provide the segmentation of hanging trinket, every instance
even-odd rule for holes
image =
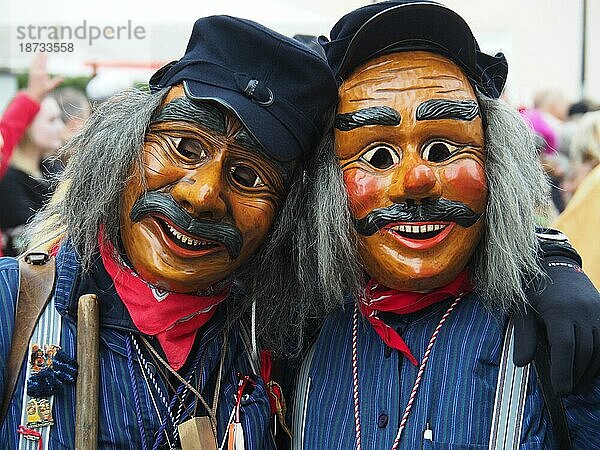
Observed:
[[[19,425],[17,428],[17,433],[21,435],[26,439],[32,441],[36,441],[38,444],[38,450],[43,450],[43,446],[42,435],[38,431]]]
[[[180,438],[181,446],[182,450],[217,450],[217,441],[215,436],[208,416],[204,416],[202,417],[194,417],[178,425],[178,431]]]
[[[254,389],[256,382],[250,375],[243,375],[238,373],[238,389],[236,393],[233,422],[228,425],[228,450],[245,450],[245,442],[244,431],[242,426],[240,417],[241,403],[245,396],[249,396]]]
[[[50,403],[48,399],[33,398],[27,402],[27,428],[38,428],[54,424]]]
[[[31,368],[31,375],[27,382],[27,393],[30,397],[39,398],[47,398],[55,394],[60,387],[64,384],[70,384],[74,382],[77,374],[77,362],[63,351],[57,345],[46,345],[44,349],[35,344],[32,347],[30,360]]]
[[[228,450],[245,450],[245,445],[244,434],[242,425],[238,422],[234,422],[229,425],[229,429]]]
[[[35,343],[31,345],[29,362],[31,366],[31,373],[37,373],[48,367],[52,367],[53,359],[57,353],[61,349],[59,345],[49,344],[41,345],[39,344]]]

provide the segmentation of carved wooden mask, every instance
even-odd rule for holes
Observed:
[[[335,150],[341,166],[360,243],[360,254],[368,273],[382,284],[395,289],[414,291],[434,289],[450,282],[464,269],[480,239],[487,196],[483,125],[475,93],[468,79],[457,65],[437,54],[420,51],[408,51],[379,56],[360,66],[340,87],[340,100],[335,126]]]
[[[232,112],[214,103],[206,102],[193,102],[187,98],[181,86],[174,86],[165,99],[146,136],[143,151],[143,174],[133,168],[126,186],[121,204],[121,237],[126,255],[138,274],[148,282],[160,288],[177,292],[194,292],[205,289],[226,278],[256,251],[268,232],[285,196],[284,179],[278,164],[266,155]]]

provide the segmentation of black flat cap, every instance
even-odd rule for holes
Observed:
[[[377,56],[398,51],[421,50],[437,53],[448,58],[462,68],[473,84],[481,93],[493,98],[499,98],[506,81],[508,67],[505,56],[499,52],[495,57],[481,52],[469,26],[458,14],[442,5],[431,1],[407,0],[396,0],[377,3],[360,8],[349,13],[340,19],[331,31],[331,41],[322,36],[320,42],[325,51],[330,65],[337,79],[341,82],[358,66]]]
[[[183,83],[187,97],[196,100],[215,100],[231,110],[260,143],[267,153],[276,159],[285,162],[308,156],[321,138],[324,113],[337,101],[337,86],[331,70],[324,59],[303,44],[273,31],[252,21],[228,16],[212,16],[196,20],[184,57],[157,70],[150,80],[151,91],[155,92],[165,87]]]

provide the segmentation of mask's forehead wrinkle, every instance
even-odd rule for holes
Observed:
[[[464,90],[460,88],[455,88],[457,89],[450,89],[442,90],[438,90],[437,93],[442,94],[446,94],[456,92],[463,92]]]
[[[452,80],[457,80],[455,81],[459,82],[463,81],[461,80],[456,76],[448,74],[438,74],[436,75],[426,76],[422,76],[419,78],[426,80],[437,80],[441,79]]]
[[[428,90],[434,88],[440,89],[444,87],[439,85],[420,86],[410,85],[412,86],[398,87],[385,87],[376,89],[375,92],[388,92],[392,93],[397,92],[414,91],[423,90]]]
[[[379,62],[367,63],[369,65],[365,65],[365,67],[357,71],[353,76],[357,76],[361,74],[370,70],[379,68],[383,67],[392,63],[392,61],[388,60],[384,60]]]
[[[380,72],[394,74],[398,73],[402,73],[408,71],[423,69],[424,68],[428,66],[416,65],[408,65],[410,66],[397,67],[386,69]]]
[[[344,90],[347,91],[361,86],[366,84],[370,84],[375,82],[386,81],[391,81],[396,77],[392,76],[380,76],[376,77],[372,77],[367,79],[360,79],[353,83],[348,83],[348,84],[344,86]]]
[[[378,100],[381,101],[385,100],[386,101],[390,101],[393,99],[390,97],[376,97],[378,98],[372,97],[361,97],[363,98],[350,99],[349,98],[348,103],[356,103],[366,101]]]

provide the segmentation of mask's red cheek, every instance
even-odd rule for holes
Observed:
[[[442,186],[445,197],[462,201],[473,208],[478,212],[485,206],[487,195],[487,181],[484,169],[479,163],[472,159],[464,158],[456,161],[444,168],[442,174]]]
[[[386,179],[369,173],[359,168],[349,168],[344,171],[343,178],[348,195],[350,208],[353,216],[360,219],[377,207],[385,206],[384,205]]]

